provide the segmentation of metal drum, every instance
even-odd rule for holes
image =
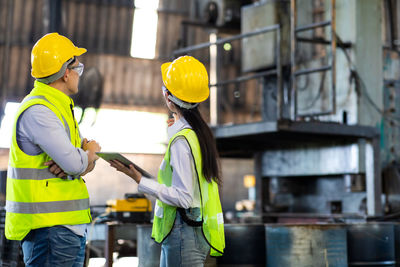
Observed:
[[[137,225],[137,253],[139,260],[139,266],[144,267],[159,267],[160,261],[161,245],[155,242],[151,237],[152,225]]]
[[[395,265],[396,267],[400,267],[400,223],[394,223],[395,237],[395,259],[396,263]]]
[[[394,267],[396,263],[395,256],[395,225],[392,223],[367,223],[363,224],[352,224],[347,226],[348,232],[347,245],[348,243],[348,254],[349,266],[383,266]]]
[[[341,267],[347,267],[347,253],[346,230],[344,225],[335,225],[331,224],[327,225],[312,224],[310,225],[266,225],[267,267],[275,267],[279,266],[292,267],[305,267],[318,266]]]
[[[265,228],[264,224],[225,224],[225,241],[226,247],[224,252],[224,256],[216,258],[218,267],[242,267],[247,266],[245,267],[265,266],[266,260],[265,237]]]

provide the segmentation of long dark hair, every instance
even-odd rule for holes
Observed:
[[[221,186],[222,184],[219,161],[219,157],[213,133],[207,124],[202,117],[197,107],[190,109],[180,108],[179,106],[175,105],[185,119],[190,125],[196,134],[199,141],[201,151],[202,159],[202,169],[204,177],[209,183],[213,179],[217,184]]]

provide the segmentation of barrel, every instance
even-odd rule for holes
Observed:
[[[392,267],[396,266],[395,253],[395,224],[391,223],[365,223],[361,224],[349,224],[347,227],[348,237],[347,241],[348,245],[348,256],[349,266],[361,266]]]
[[[396,223],[398,222],[394,223],[395,238],[395,259],[396,263],[395,265],[396,267],[400,267],[400,223]]]
[[[217,265],[224,267],[245,267],[265,266],[266,262],[265,235],[265,228],[264,224],[225,224],[225,241],[226,245],[223,257],[217,257]]]
[[[347,253],[346,230],[344,225],[326,224],[327,225],[313,224],[311,225],[266,225],[266,229],[267,267],[274,267],[278,266],[293,267],[327,266],[334,267],[347,267]]]

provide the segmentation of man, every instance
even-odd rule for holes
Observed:
[[[33,47],[31,56],[32,76],[36,79],[33,90],[22,102],[17,112],[13,129],[7,178],[5,234],[8,239],[22,241],[22,249],[26,266],[83,266],[86,240],[86,224],[91,222],[88,191],[81,176],[93,170],[97,154],[101,148],[96,141],[81,140],[78,126],[73,113],[74,104],[70,96],[78,92],[79,77],[83,72],[83,64],[76,58],[84,53],[86,49],[77,47],[67,38],[56,33],[50,33],[42,37]]]

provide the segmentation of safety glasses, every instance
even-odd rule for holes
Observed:
[[[82,63],[78,63],[78,65],[76,66],[72,66],[67,68],[73,70],[79,74],[77,75],[81,76],[83,73],[84,68],[84,64]]]
[[[168,93],[168,89],[164,86],[166,85],[162,85],[162,89],[163,93]]]

